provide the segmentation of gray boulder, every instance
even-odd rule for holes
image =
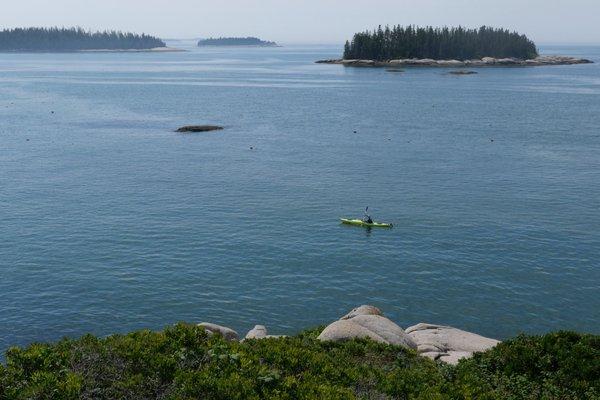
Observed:
[[[255,327],[246,334],[245,339],[262,339],[267,337],[268,335],[266,327],[263,325],[256,325]]]
[[[274,339],[287,337],[284,335],[269,335],[267,329],[264,325],[256,325],[253,329],[248,332],[245,337],[244,340],[256,339],[268,339],[272,338]]]
[[[421,323],[406,329],[406,333],[417,345],[417,349],[420,354],[435,360],[439,360],[453,365],[457,364],[460,359],[472,357],[473,353],[486,351],[494,347],[500,342],[497,340],[488,338],[452,327]]]
[[[222,336],[227,340],[232,341],[239,341],[239,336],[237,332],[229,328],[215,324],[211,323],[204,322],[197,325],[204,328],[209,335],[218,334]]]
[[[380,309],[376,307],[368,305],[362,305],[354,309],[340,319],[344,320],[353,318],[354,317],[361,315],[375,315],[382,316],[383,314]]]
[[[334,322],[325,328],[318,338],[320,341],[332,341],[336,342],[361,338],[367,338],[380,343],[396,345],[412,349],[417,349],[416,343],[396,324],[383,316],[380,310],[372,306],[361,306],[356,308],[339,320]]]

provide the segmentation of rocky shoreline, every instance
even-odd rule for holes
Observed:
[[[341,342],[354,339],[369,339],[379,343],[399,346],[407,349],[414,350],[421,356],[453,365],[458,364],[459,360],[472,357],[476,353],[486,351],[498,345],[500,341],[468,332],[452,327],[425,323],[421,323],[404,329],[383,315],[382,311],[373,306],[363,305],[352,310],[338,320],[331,323],[318,335],[318,340],[325,342]],[[230,328],[207,322],[197,324],[202,327],[210,334],[218,334],[230,341],[240,341],[239,333]],[[257,325],[248,332],[243,340],[277,338],[284,336],[269,335],[267,329],[264,325]]]
[[[323,64],[333,64],[357,67],[439,67],[452,68],[475,67],[499,67],[512,66],[516,67],[535,66],[547,66],[566,65],[587,64],[594,63],[591,60],[580,58],[564,56],[540,56],[534,59],[525,60],[514,58],[500,58],[485,57],[481,59],[469,60],[445,60],[423,59],[400,59],[385,61],[333,59],[316,61],[316,63]]]

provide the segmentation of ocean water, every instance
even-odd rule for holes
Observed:
[[[470,76],[452,76],[439,69],[406,69],[404,73],[313,64],[314,60],[339,56],[336,46],[291,46],[271,49],[207,49],[165,54],[0,54],[0,348],[91,333],[102,335],[145,328],[159,329],[179,321],[209,321],[233,327],[242,334],[257,324],[265,324],[273,334],[288,334],[333,320],[359,304],[374,304],[403,327],[422,322],[447,324],[501,339],[518,334],[570,329],[600,334],[600,64],[530,68],[488,68]],[[360,217],[368,205],[375,220],[394,222],[393,230],[369,230],[339,225],[338,217]],[[542,52],[584,56],[600,62],[600,47],[544,47]],[[174,134],[174,129],[185,124],[222,124],[224,131],[198,134]]]

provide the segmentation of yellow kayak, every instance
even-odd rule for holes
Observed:
[[[368,223],[360,219],[346,219],[342,218],[341,221],[344,224],[359,226],[368,227],[388,228],[392,228],[394,224],[388,223],[382,223],[378,222]]]

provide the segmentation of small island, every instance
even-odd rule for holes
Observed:
[[[223,130],[224,128],[220,126],[212,125],[187,125],[189,126],[184,126],[177,129],[176,132],[181,133],[203,132],[208,132],[212,131]]]
[[[213,38],[203,39],[198,42],[198,47],[214,46],[231,47],[237,47],[241,46],[248,47],[279,47],[277,43],[270,41],[265,41],[255,37],[247,37],[243,38],[237,37],[223,37],[219,38]]]
[[[145,34],[138,34],[115,31],[92,32],[79,28],[17,28],[0,31],[0,51],[5,52],[65,52],[88,51],[149,51],[153,50],[164,51],[169,49],[161,39]]]
[[[588,60],[572,57],[556,56],[540,56],[534,42],[524,35],[504,29],[484,26],[478,29],[468,29],[463,27],[449,28],[402,26],[380,28],[355,34],[352,40],[345,43],[343,59],[321,60],[316,63],[339,64],[349,66],[425,66],[448,67],[519,66],[564,65],[592,63]]]

